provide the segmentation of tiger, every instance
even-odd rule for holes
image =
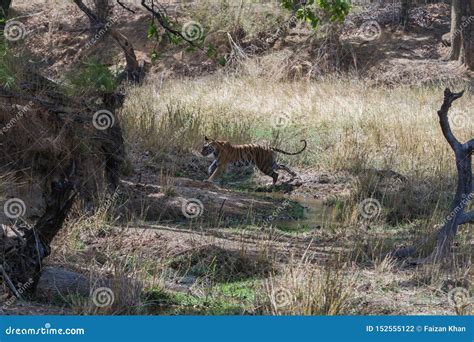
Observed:
[[[205,141],[200,154],[205,157],[213,155],[214,160],[208,169],[209,178],[205,181],[213,182],[215,178],[225,170],[227,165],[231,163],[235,165],[248,165],[252,164],[266,175],[272,177],[274,186],[277,182],[279,175],[276,171],[283,170],[290,174],[292,180],[298,175],[285,165],[281,164],[276,161],[276,152],[288,155],[296,155],[301,153],[306,149],[307,145],[306,140],[301,140],[304,144],[301,150],[293,153],[287,152],[274,147],[267,147],[254,144],[234,145],[227,141],[222,141],[209,138],[205,135]]]

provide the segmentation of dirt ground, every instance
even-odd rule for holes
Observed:
[[[442,36],[449,31],[449,19],[450,9],[448,4],[439,3],[422,5],[413,9],[409,32],[399,31],[394,22],[399,9],[388,7],[381,9],[374,4],[364,10],[357,9],[347,17],[344,23],[342,39],[343,52],[341,60],[347,69],[356,76],[373,80],[374,85],[420,84],[463,77],[468,78],[473,76],[455,62],[445,61],[441,58],[449,48],[442,43]],[[85,60],[91,56],[99,60],[113,60],[112,64],[118,67],[124,66],[119,47],[108,48],[115,45],[106,37],[89,49],[84,48],[90,38],[87,32],[88,21],[79,9],[73,5],[63,5],[51,10],[46,11],[41,1],[34,2],[19,2],[13,9],[22,17],[28,29],[27,42],[34,61],[45,70],[49,77],[56,78]],[[134,15],[122,9],[116,9],[112,16],[119,30],[133,42],[137,58],[145,61],[149,69],[149,74],[162,79],[183,76],[197,76],[216,72],[220,65],[202,53],[183,54],[182,48],[169,45],[163,46],[159,60],[152,64],[150,57],[156,44],[146,37],[148,15],[139,8]],[[302,76],[316,76],[321,75],[312,61],[317,57],[317,43],[311,31],[297,27],[289,31],[288,35],[278,40],[272,52],[278,51],[289,56],[289,61],[296,73]],[[361,31],[362,23],[375,19],[379,24],[379,33],[373,37],[366,37]],[[244,37],[241,42],[243,47],[252,45],[253,41],[246,41]],[[175,8],[171,2],[169,9]]]
[[[315,226],[295,234],[269,229],[263,231],[239,228],[268,222],[269,218],[292,222],[322,208],[330,208],[334,198],[347,197],[354,186],[354,179],[347,171],[332,172],[308,169],[295,169],[299,175],[297,179],[273,188],[269,178],[257,172],[242,171],[242,177],[215,184],[204,182],[209,161],[192,154],[180,156],[189,167],[181,170],[182,177],[172,173],[177,168],[171,155],[156,162],[156,158],[145,152],[131,151],[129,157],[133,172],[121,180],[119,198],[126,198],[116,210],[117,219],[102,235],[84,233],[80,238],[87,247],[70,257],[69,263],[75,266],[92,261],[98,264],[105,263],[108,249],[113,245],[118,257],[127,256],[139,250],[142,258],[156,261],[185,258],[196,254],[218,260],[219,265],[247,265],[250,269],[266,267],[258,262],[261,253],[271,257],[280,268],[290,261],[311,253],[313,262],[323,263],[356,242],[356,238],[342,233],[337,230],[330,233]],[[343,58],[351,60],[349,69],[358,76],[371,80],[373,85],[424,84],[441,80],[457,79],[470,76],[455,62],[448,62],[441,59],[446,50],[441,38],[449,28],[449,6],[445,4],[428,4],[416,8],[413,12],[412,30],[408,33],[394,29],[390,13],[371,10],[349,15],[346,21],[342,43],[347,55]],[[105,49],[110,43],[107,38],[97,44],[89,51],[83,48],[89,38],[87,30],[88,22],[80,10],[71,5],[59,11],[47,11],[38,0],[32,3],[24,1],[14,5],[15,14],[23,17],[29,33],[26,39],[32,60],[43,69],[48,77],[57,78],[91,54],[116,66],[123,66],[124,62],[119,49]],[[358,314],[454,314],[445,296],[428,287],[421,288],[414,270],[389,268],[383,277],[378,269],[364,268],[357,283],[357,293],[372,293],[371,297],[360,295]],[[142,12],[135,14],[116,9],[117,28],[132,41],[138,58],[146,61],[151,78],[194,77],[207,73],[218,72],[218,64],[201,56],[183,54],[180,47],[165,47],[164,57],[152,65],[150,56],[155,44],[146,38],[148,16]],[[293,63],[300,65],[301,75],[316,76],[313,68],[307,68],[308,62],[314,57],[310,40],[296,28],[276,45],[275,50],[288,51]],[[4,309],[4,314],[69,314],[73,311],[65,305],[53,305],[18,301]],[[369,18],[376,18],[382,29],[380,36],[371,42],[360,38],[359,26]],[[183,277],[165,277],[164,286],[168,291],[194,293],[193,282],[183,282]],[[49,264],[54,266],[59,264],[59,258],[53,257]],[[193,200],[198,200],[188,211],[184,208]],[[291,210],[284,204],[287,199],[292,201]],[[284,210],[275,214],[275,209],[283,206]],[[368,231],[372,227],[361,227]]]

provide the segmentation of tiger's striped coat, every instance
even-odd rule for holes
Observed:
[[[204,156],[214,155],[214,161],[210,166],[208,172],[210,176],[208,181],[212,182],[220,174],[224,171],[229,163],[240,164],[252,164],[257,167],[260,171],[273,178],[273,185],[277,182],[279,174],[275,171],[283,170],[289,173],[293,178],[297,176],[296,173],[289,169],[286,165],[276,162],[276,152],[292,155],[300,154],[305,150],[307,145],[306,140],[301,140],[304,144],[303,148],[299,151],[294,153],[290,153],[276,148],[262,146],[253,144],[237,145],[233,145],[229,142],[216,140],[205,137],[205,142],[200,154]]]

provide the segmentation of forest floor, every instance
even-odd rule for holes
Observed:
[[[298,25],[266,52],[253,55],[245,49],[257,41],[258,30],[238,41],[244,52],[239,61],[224,68],[200,51],[186,52],[184,47],[147,40],[147,14],[141,11],[133,14],[118,8],[115,13],[116,27],[132,41],[138,58],[146,61],[148,77],[144,85],[126,89],[127,98],[120,117],[124,130],[127,149],[127,166],[117,193],[102,199],[99,211],[85,216],[78,205],[55,243],[46,266],[81,273],[93,289],[100,279],[110,279],[115,302],[107,307],[95,307],[87,294],[41,295],[31,302],[18,301],[3,308],[5,314],[439,314],[472,313],[472,304],[455,308],[450,297],[454,289],[472,289],[472,235],[463,229],[450,265],[416,267],[382,256],[394,247],[406,246],[438,225],[453,193],[454,165],[435,118],[444,85],[472,87],[472,76],[456,63],[441,60],[447,51],[441,36],[449,31],[449,5],[429,4],[414,8],[410,32],[400,31],[392,24],[394,9],[360,8],[346,19],[342,37],[342,70],[331,74],[321,68],[318,45],[323,38]],[[14,4],[14,16],[22,17],[29,32],[25,39],[31,58],[53,80],[90,60],[91,56],[113,68],[124,67],[120,49],[104,37],[89,50],[84,48],[89,39],[87,18],[73,5],[48,7],[40,0]],[[296,151],[302,138],[308,139],[308,151],[299,156],[283,158],[300,176],[291,182],[285,177],[273,188],[269,178],[250,168],[231,169],[221,181],[211,184],[204,182],[210,161],[198,154],[204,131],[221,137],[230,136],[237,142],[265,142]],[[377,20],[381,29],[376,38],[367,40],[359,27],[368,20]],[[359,208],[364,199],[376,199],[380,206],[367,219]],[[458,104],[463,118],[472,113],[472,89]],[[222,53],[233,54],[229,41],[215,34],[212,40]],[[463,138],[472,133],[472,122],[457,127]],[[275,128],[274,112],[292,122]],[[186,8],[177,17],[193,19],[192,12]],[[151,52],[160,48],[158,61],[151,62]],[[160,118],[169,118],[173,125],[164,125]]]

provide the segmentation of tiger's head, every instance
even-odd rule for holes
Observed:
[[[214,139],[209,139],[206,135],[205,137],[205,142],[203,146],[201,151],[201,155],[206,156],[204,157],[209,156],[212,154],[217,154],[216,145],[216,143]]]

